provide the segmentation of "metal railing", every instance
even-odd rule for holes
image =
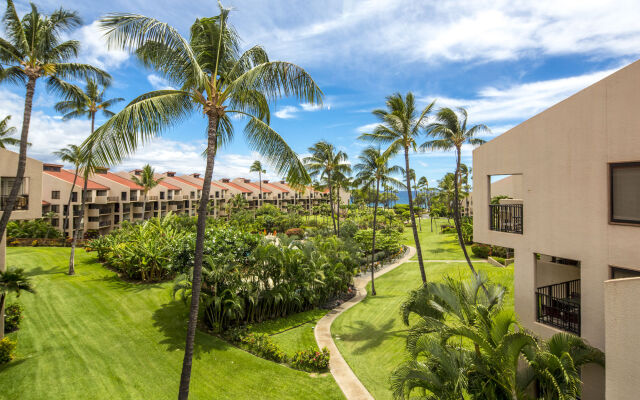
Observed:
[[[537,307],[536,318],[537,322],[552,326],[575,334],[579,336],[581,331],[581,305],[580,279],[559,283],[537,288],[536,293],[536,301]]]
[[[28,195],[18,195],[14,206],[14,210],[28,210]],[[1,196],[0,197],[0,210],[4,210],[8,201],[9,196],[7,195],[3,195]]]
[[[118,202],[120,199],[120,197],[118,196],[108,196],[107,199],[108,202]]]
[[[523,234],[523,204],[490,204],[490,230],[511,233]]]

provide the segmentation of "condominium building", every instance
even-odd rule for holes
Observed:
[[[581,375],[584,385],[582,399],[635,399],[640,391],[640,348],[637,344],[640,323],[640,192],[640,62],[635,62],[517,126],[473,151],[473,187],[474,241],[515,248],[514,286],[515,309],[524,327],[543,337],[564,331],[578,335],[606,353],[606,371],[597,365],[583,368]],[[512,197],[491,205],[491,199],[500,194]],[[500,175],[512,175],[501,183],[493,178]]]

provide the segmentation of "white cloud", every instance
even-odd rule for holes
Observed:
[[[356,128],[356,132],[361,133],[371,133],[373,129],[379,125],[379,123],[371,123],[369,124],[363,125]]]
[[[79,40],[81,44],[81,51],[79,56],[79,60],[104,69],[117,68],[121,66],[129,57],[128,52],[117,49],[109,49],[104,36],[104,32],[99,27],[99,22],[95,21],[90,24],[82,27],[70,37]]]
[[[299,110],[297,107],[293,106],[285,106],[274,112],[274,116],[278,118],[284,119],[288,119],[295,118],[295,116]]]
[[[167,80],[160,76],[155,74],[151,74],[146,77],[148,81],[155,90],[172,90],[174,89],[169,83]]]

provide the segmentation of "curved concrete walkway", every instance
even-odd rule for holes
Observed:
[[[327,347],[330,352],[330,362],[329,369],[334,378],[348,400],[373,400],[372,396],[352,371],[349,366],[340,353],[332,338],[330,329],[332,323],[341,313],[357,304],[366,297],[366,286],[370,280],[370,272],[354,278],[354,285],[356,289],[356,295],[352,298],[331,311],[319,320],[314,330],[316,340],[319,348]],[[407,262],[415,255],[415,248],[408,246],[408,250],[403,257],[391,264],[385,266],[376,272],[376,279],[386,273]]]

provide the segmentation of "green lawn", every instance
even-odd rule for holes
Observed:
[[[368,296],[360,303],[339,316],[332,326],[332,334],[341,353],[358,377],[376,399],[391,399],[388,381],[392,370],[403,360],[407,327],[402,322],[399,315],[399,306],[406,297],[408,291],[420,285],[420,276],[417,262],[408,262],[376,280],[377,297]],[[467,265],[462,263],[428,263],[425,265],[427,277],[430,281],[440,281],[446,274],[461,279],[468,279],[472,275]],[[474,264],[477,269],[487,273],[492,282],[499,283],[510,289],[506,297],[505,309],[513,309],[513,266],[502,269],[483,263]],[[370,284],[366,291],[370,293]]]
[[[431,223],[428,217],[421,220],[422,226],[422,231],[418,227],[418,232],[422,248],[423,260],[464,260],[464,255],[460,247],[456,234],[440,234],[440,226],[448,224],[446,218],[434,219],[433,228],[433,232],[431,232]],[[412,246],[415,246],[413,234],[411,227],[405,227],[402,237],[402,243]],[[480,260],[472,252],[470,246],[467,246],[467,252],[472,260]],[[453,227],[453,219],[449,222]],[[417,255],[411,259],[417,260]]]
[[[68,248],[8,248],[7,265],[25,268],[32,278],[38,291],[37,295],[23,294],[20,299],[25,309],[25,318],[19,331],[9,336],[18,339],[18,358],[0,369],[0,399],[76,399],[80,398],[157,399],[172,399],[176,397],[182,360],[187,315],[185,304],[171,299],[171,283],[141,285],[123,282],[112,272],[99,265],[92,254],[78,251],[77,276],[65,276]],[[258,358],[202,332],[198,332],[190,395],[194,399],[230,398],[247,399],[287,399],[312,398],[335,399],[344,397],[331,376],[327,374],[317,377]]]
[[[284,352],[290,357],[298,351],[312,348],[317,349],[317,345],[314,333],[314,328],[318,320],[326,314],[329,310],[315,309],[271,321],[267,321],[250,327],[249,330],[253,332],[269,334],[274,342],[279,345]]]

